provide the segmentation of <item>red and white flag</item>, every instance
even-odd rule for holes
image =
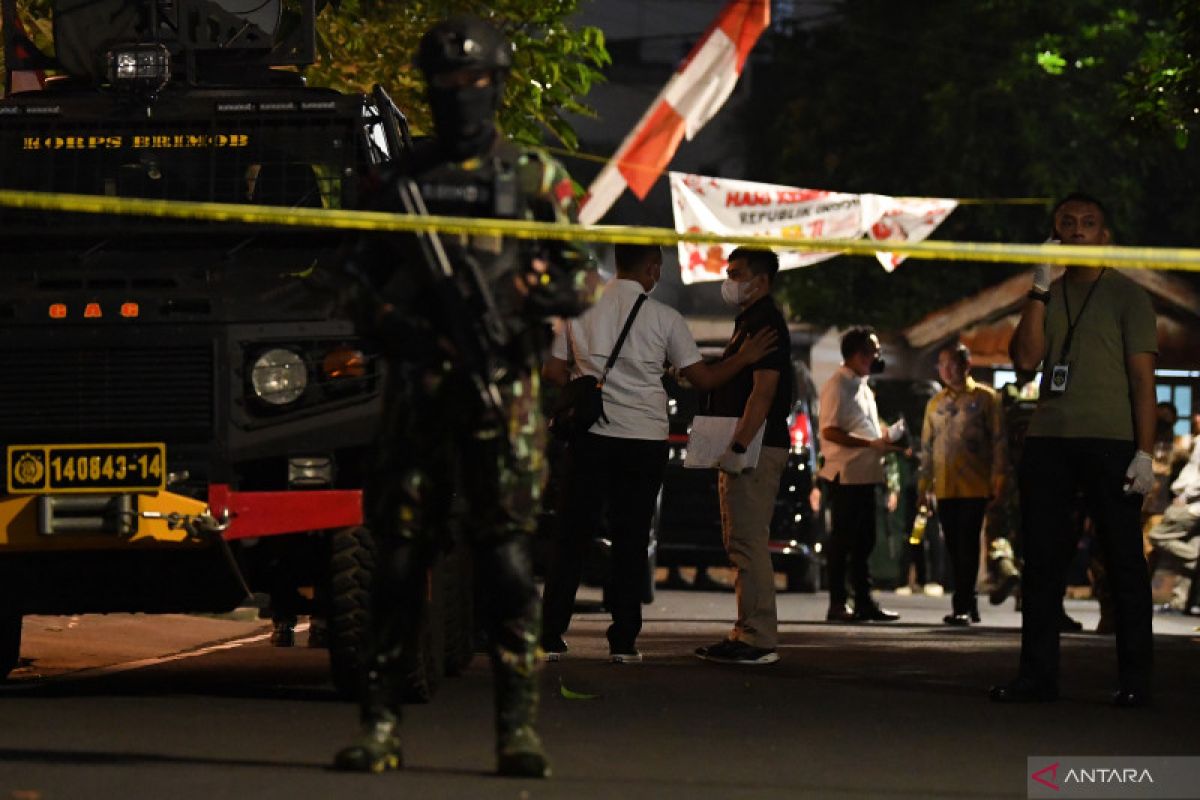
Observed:
[[[628,186],[640,200],[644,198],[670,161],[684,136],[690,140],[717,113],[734,89],[750,51],[769,22],[769,0],[731,0],[722,10],[714,22],[590,186],[581,208],[580,219],[584,224],[595,224]]]

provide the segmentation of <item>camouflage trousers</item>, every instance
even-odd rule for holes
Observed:
[[[384,717],[400,719],[405,653],[419,641],[423,604],[429,601],[429,568],[452,546],[470,547],[484,616],[495,683],[496,728],[499,739],[533,723],[537,704],[536,674],[540,607],[527,548],[543,486],[544,425],[540,415],[537,375],[530,371],[499,386],[499,407],[487,408],[474,387],[456,373],[398,366],[389,373],[386,413],[367,497],[367,516],[379,548],[378,571],[373,584],[372,637],[367,662],[362,710],[365,723]]]

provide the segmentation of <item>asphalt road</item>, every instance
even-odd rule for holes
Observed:
[[[548,782],[492,778],[490,679],[484,658],[477,658],[465,676],[447,681],[432,705],[411,707],[405,726],[407,770],[384,776],[346,776],[327,769],[332,754],[355,730],[355,707],[337,700],[326,681],[324,653],[300,647],[288,650],[267,647],[257,622],[203,622],[187,645],[161,633],[156,655],[146,656],[146,641],[165,624],[184,631],[178,618],[135,618],[122,632],[132,652],[124,662],[114,648],[94,657],[87,672],[77,653],[68,670],[54,667],[71,652],[45,630],[34,637],[33,662],[0,690],[0,798],[47,800],[62,798],[551,798],[975,798],[1024,796],[1027,755],[1198,755],[1200,619],[1157,619],[1158,704],[1153,709],[1117,710],[1105,703],[1115,677],[1113,639],[1086,633],[1064,637],[1064,699],[1053,705],[997,707],[984,698],[987,683],[1012,676],[1017,654],[1017,617],[1010,609],[985,609],[984,625],[964,630],[940,626],[949,598],[882,596],[883,603],[905,614],[900,624],[849,626],[820,623],[825,596],[782,595],[782,661],[763,667],[724,667],[698,661],[691,650],[724,635],[734,599],[728,592],[664,591],[647,611],[640,666],[605,663],[604,615],[584,612],[569,632],[570,654],[543,670],[542,729],[556,772]],[[1094,603],[1069,601],[1069,611],[1091,626],[1095,621]],[[234,645],[211,646],[223,629]]]

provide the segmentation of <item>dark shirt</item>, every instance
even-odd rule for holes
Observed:
[[[722,356],[728,358],[737,352],[748,337],[764,328],[774,328],[777,338],[774,350],[752,365],[739,371],[732,380],[711,392],[708,405],[709,413],[718,416],[741,417],[753,388],[753,373],[758,370],[773,370],[779,372],[779,380],[766,420],[763,441],[764,446],[788,448],[791,443],[787,422],[792,403],[794,378],[790,355],[790,335],[783,315],[771,297],[767,296],[748,307],[736,318],[734,333]]]

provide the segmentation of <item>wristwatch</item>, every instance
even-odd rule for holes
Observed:
[[[1039,301],[1045,304],[1048,304],[1050,296],[1050,292],[1048,290],[1040,291],[1035,288],[1030,290],[1027,296],[1029,299]]]
[[[747,449],[745,446],[737,442],[732,442],[730,448],[734,454],[742,454],[746,453]]]

